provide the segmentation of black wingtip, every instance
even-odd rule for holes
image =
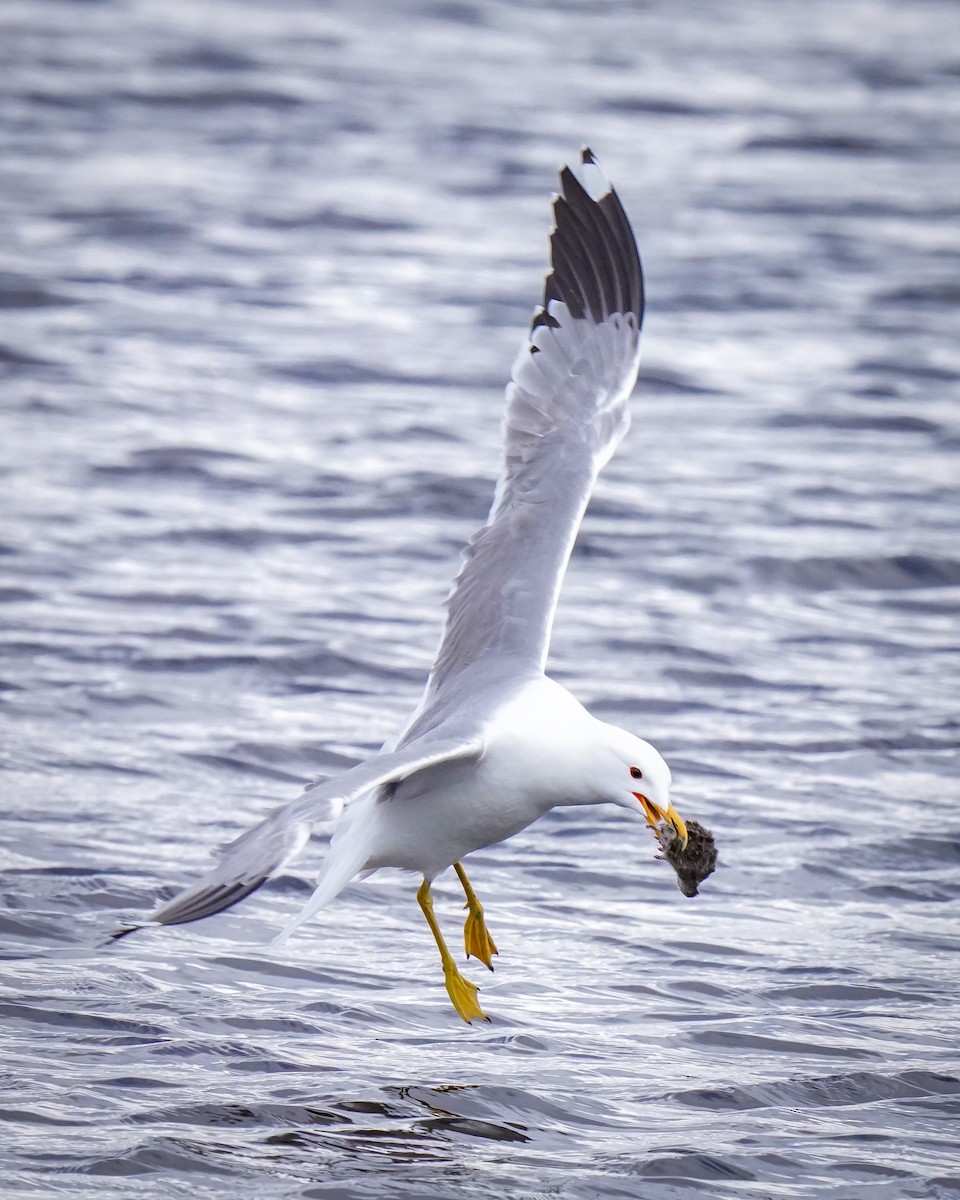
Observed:
[[[545,285],[543,309],[548,310],[551,300],[563,301],[575,319],[587,318],[598,324],[617,313],[634,317],[638,331],[642,323],[644,300],[642,269],[633,231],[615,191],[604,176],[591,149],[583,145],[580,154],[581,164],[596,168],[606,189],[598,196],[591,178],[585,187],[577,176],[577,167],[564,166],[560,172],[560,193],[554,201],[555,228],[551,236],[551,254],[552,268]],[[539,312],[534,319],[533,329],[547,323]]]
[[[109,946],[133,933],[138,931],[144,927],[140,925],[122,926],[109,935],[102,944],[104,947]]]
[[[539,327],[544,326],[552,328],[559,328],[560,322],[551,314],[547,312],[543,306],[538,306],[531,323],[531,329],[535,330]]]
[[[156,912],[148,922],[142,925],[123,926],[113,932],[102,944],[108,946],[142,929],[191,923],[227,910],[246,898],[266,883],[271,876],[263,875],[250,880],[224,885],[217,885],[197,890],[191,890],[170,902]]]

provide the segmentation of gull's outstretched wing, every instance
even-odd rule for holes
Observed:
[[[477,758],[482,754],[484,742],[480,735],[423,738],[398,751],[381,754],[357,765],[337,777],[308,786],[300,797],[278,810],[217,852],[217,864],[205,877],[161,907],[141,925],[122,927],[109,938],[114,941],[146,926],[184,924],[229,909],[263,885],[302,850],[315,823],[339,814],[341,806],[382,785],[403,780],[425,769],[452,760]]]
[[[626,403],[636,383],[644,293],[641,266],[634,236],[619,199],[586,148],[581,163],[560,173],[561,193],[554,201],[555,228],[551,236],[552,270],[546,281],[543,304],[534,314],[529,339],[517,358],[507,390],[504,467],[487,524],[473,537],[448,602],[448,620],[421,710],[464,668],[490,655],[506,655],[542,670],[546,660],[557,597],[580,522],[597,476],[629,427]]]

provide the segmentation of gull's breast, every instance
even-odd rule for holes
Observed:
[[[430,879],[471,852],[507,839],[532,823],[553,806],[546,780],[541,787],[534,775],[521,771],[504,756],[492,752],[476,762],[444,764],[401,783],[376,805],[375,832],[369,867],[391,866],[416,871]]]

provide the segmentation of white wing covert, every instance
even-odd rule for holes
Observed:
[[[541,671],[545,664],[558,594],[580,523],[598,474],[630,425],[626,403],[636,383],[644,296],[641,266],[634,236],[619,199],[586,148],[581,163],[560,173],[561,193],[554,200],[555,227],[551,235],[551,270],[527,340],[514,364],[505,417],[505,463],[487,524],[473,537],[447,603],[447,623],[421,708],[423,714],[446,682],[480,659],[503,654]],[[419,729],[415,720],[407,736]]]

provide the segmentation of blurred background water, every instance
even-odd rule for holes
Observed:
[[[960,183],[960,8],[948,0],[532,1],[336,0],[273,6],[242,0],[8,0],[0,10],[0,291],[3,815],[2,1174],[4,1196],[270,1197],[943,1197],[960,1195],[960,974],[957,686]],[[673,764],[678,808],[716,831],[722,865],[694,902],[683,899],[644,830],[615,809],[561,812],[470,861],[500,953],[495,976],[469,966],[493,1023],[468,1029],[451,1010],[410,878],[388,873],[357,886],[281,950],[265,944],[309,892],[321,846],[245,905],[206,924],[91,949],[98,937],[191,880],[207,853],[322,772],[338,771],[381,744],[417,701],[460,545],[485,516],[498,466],[501,390],[543,280],[554,173],[586,141],[612,176],[637,229],[649,284],[644,367],[630,436],[602,479],[571,566],[555,633],[552,671],[597,713],[651,739]],[[454,942],[463,898],[447,878],[437,884],[438,911]]]

